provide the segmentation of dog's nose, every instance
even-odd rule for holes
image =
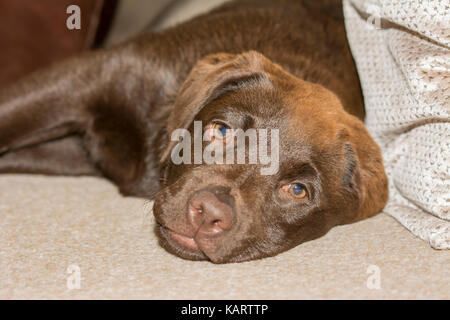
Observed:
[[[231,205],[222,201],[213,193],[209,191],[202,191],[195,193],[189,202],[187,216],[189,222],[195,229],[204,234],[213,235],[218,234],[231,228],[234,221],[234,212]]]

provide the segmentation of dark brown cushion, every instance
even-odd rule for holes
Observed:
[[[38,0],[0,0],[0,88],[16,80],[28,73],[51,63],[92,47],[94,45],[104,11],[111,14],[111,6],[115,5],[115,1],[101,0]],[[68,5],[78,5],[81,10],[81,30],[69,30],[66,26],[66,21],[70,14],[65,13]]]

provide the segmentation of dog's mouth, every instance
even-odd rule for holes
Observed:
[[[206,256],[198,245],[194,238],[183,235],[172,230],[158,223],[157,228],[160,240],[161,245],[167,250],[172,253],[183,258],[191,260],[208,260],[210,259]]]
[[[183,247],[192,251],[200,251],[198,245],[193,238],[186,236],[180,234],[168,229],[169,238],[170,237]]]

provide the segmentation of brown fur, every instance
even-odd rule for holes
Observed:
[[[158,33],[144,35],[114,48],[87,53],[30,75],[0,93],[0,172],[19,172],[57,174],[86,174],[107,176],[118,185],[122,193],[155,199],[154,212],[162,245],[179,256],[191,259],[208,259],[217,263],[244,261],[273,255],[320,236],[336,225],[353,222],[374,215],[382,209],[387,199],[387,183],[379,149],[363,125],[364,110],[357,74],[346,40],[340,2],[335,0],[319,1],[244,1],[228,4],[184,24]],[[169,142],[170,133],[177,128],[185,128],[192,132],[193,120],[202,120],[204,124],[218,118],[241,128],[274,128],[280,130],[280,170],[273,176],[261,176],[257,165],[174,165],[169,156],[174,144]],[[186,212],[194,196],[200,193],[215,203],[226,202],[226,210],[233,213],[233,226],[217,236],[204,235],[190,223]],[[308,198],[302,202],[289,199],[280,186],[298,181],[308,187]],[[199,249],[189,249],[174,240],[173,233],[194,239]]]

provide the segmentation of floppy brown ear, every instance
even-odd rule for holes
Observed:
[[[351,127],[349,128],[350,134],[348,135],[349,141],[344,144],[344,156],[345,162],[343,184],[349,195],[353,198],[357,200],[357,208],[351,208],[352,213],[350,220],[352,222],[367,218],[380,212],[384,207],[388,198],[388,181],[385,173],[380,149],[361,122],[355,118]]]
[[[254,85],[263,85],[267,86],[271,84],[267,70],[272,63],[262,55],[254,51],[250,51],[242,54],[233,54],[221,53],[207,56],[198,61],[181,87],[179,91],[169,118],[167,130],[169,137],[175,129],[187,129],[193,121],[196,115],[207,105],[225,93],[231,91],[247,86]],[[168,157],[173,146],[177,142],[170,142],[168,147],[163,154],[161,161],[164,162]]]

